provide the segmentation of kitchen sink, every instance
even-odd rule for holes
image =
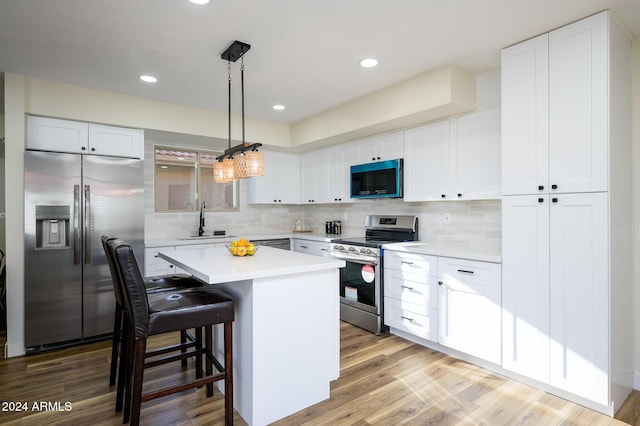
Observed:
[[[216,240],[219,239],[232,238],[236,238],[236,236],[232,235],[204,235],[202,236],[193,236],[185,238],[180,238],[179,240],[185,241],[192,240],[207,240],[212,239]]]

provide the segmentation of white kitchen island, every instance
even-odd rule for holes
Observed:
[[[249,425],[266,425],[330,397],[330,382],[339,378],[339,268],[346,266],[344,261],[261,246],[255,256],[249,257],[234,257],[224,248],[199,249],[183,251],[159,252],[159,256],[207,283],[217,285],[235,299],[236,315],[233,330],[234,407]],[[222,332],[215,336],[217,355],[222,356]]]

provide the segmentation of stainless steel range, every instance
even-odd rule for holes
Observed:
[[[350,238],[331,241],[330,256],[346,261],[346,267],[340,269],[340,319],[375,333],[379,334],[388,329],[384,324],[383,313],[383,252],[382,245],[386,243],[418,240],[418,220],[417,216],[401,215],[392,216],[370,215],[365,217],[365,236],[360,238]]]

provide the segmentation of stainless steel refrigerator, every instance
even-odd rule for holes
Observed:
[[[133,244],[139,264],[144,265],[144,206],[143,161],[135,159],[34,151],[25,151],[25,345],[30,352],[86,340],[112,332],[115,303],[110,272],[100,238],[104,234],[113,234]]]

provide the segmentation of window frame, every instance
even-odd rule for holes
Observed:
[[[218,156],[223,154],[223,150],[218,150],[214,149],[210,150],[197,147],[174,146],[161,144],[153,146],[153,209],[154,213],[162,214],[167,213],[171,214],[180,213],[191,213],[198,212],[202,197],[201,193],[202,189],[201,180],[201,156],[204,154]],[[157,160],[157,150],[178,151],[194,153],[196,157],[194,168],[195,178],[195,201],[193,209],[178,209],[158,210],[156,200]],[[233,185],[233,208],[216,208],[213,206],[206,205],[206,213],[214,212],[227,213],[240,212],[240,189],[237,181],[229,183]],[[214,184],[217,185],[229,185],[228,184]]]

